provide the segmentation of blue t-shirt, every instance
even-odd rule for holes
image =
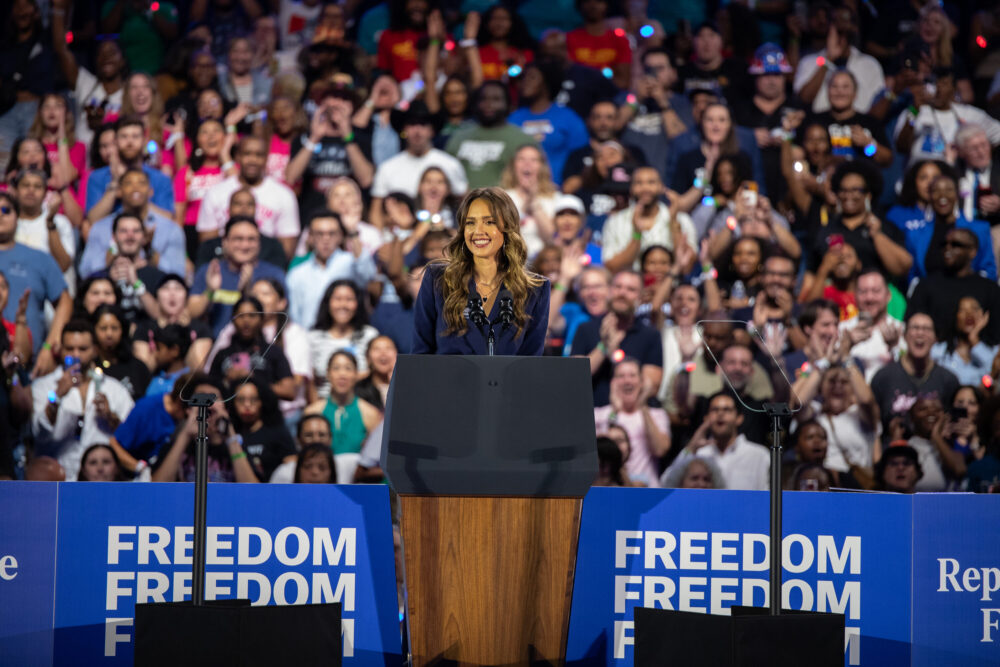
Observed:
[[[220,259],[219,263],[221,271],[222,287],[216,295],[216,300],[209,307],[206,313],[209,324],[213,330],[213,335],[217,336],[232,317],[233,307],[239,298],[239,273],[238,269],[234,271],[226,259]],[[285,271],[269,263],[261,261],[257,263],[251,278],[248,284],[251,285],[261,279],[274,278],[285,286]],[[202,295],[206,290],[206,276],[210,263],[201,266],[196,273],[193,282],[190,295]]]
[[[31,289],[26,315],[33,340],[33,348],[36,353],[45,340],[47,329],[44,319],[44,303],[48,301],[55,305],[67,287],[62,273],[55,261],[49,254],[16,243],[8,250],[0,250],[0,269],[6,277],[9,287],[9,297],[3,312],[4,318],[11,322],[15,320],[19,300],[25,289]]]
[[[152,190],[151,202],[157,206],[169,212],[174,212],[174,194],[172,182],[165,174],[146,165],[142,165],[142,169],[147,176]],[[92,172],[88,178],[85,208],[85,212],[89,213],[90,209],[102,198],[111,180],[110,167],[102,167]],[[121,206],[121,202],[116,200],[114,210],[118,211]]]
[[[162,449],[164,452],[169,446],[176,427],[174,420],[167,412],[163,404],[163,394],[141,397],[135,404],[125,421],[115,430],[114,437],[123,448],[136,458],[150,462],[155,461]]]
[[[371,324],[383,335],[389,336],[395,344],[399,353],[408,355],[411,351],[414,331],[414,313],[412,307],[406,310],[399,301],[391,302],[380,301],[374,310],[372,315]]]
[[[516,110],[508,119],[510,123],[519,126],[527,134],[540,144],[548,159],[554,183],[561,184],[563,169],[567,158],[571,152],[587,144],[589,137],[585,124],[575,112],[565,107],[553,104],[542,114],[534,114],[526,107]]]
[[[159,371],[156,375],[152,377],[146,391],[145,396],[149,397],[171,392],[177,379],[182,375],[190,370],[186,367],[170,375],[163,371]]]
[[[905,243],[905,248],[913,258],[913,263],[907,279],[908,284],[915,279],[922,278],[928,274],[924,264],[935,234],[935,220],[932,213],[929,217],[919,206],[908,207],[896,205],[888,211],[886,218],[902,231]],[[955,222],[955,228],[969,230],[978,238],[978,251],[972,263],[972,271],[991,280],[997,280],[997,268],[993,252],[991,234],[989,224],[980,220],[968,220],[960,214]]]

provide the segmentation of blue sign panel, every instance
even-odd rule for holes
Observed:
[[[0,482],[0,549],[0,665],[17,665],[21,666],[48,665],[52,662],[52,629],[57,507],[57,484],[40,482]]]
[[[764,492],[594,488],[584,502],[566,660],[572,664],[629,665],[633,663],[633,611],[636,606],[725,614],[732,605],[764,607],[768,605],[768,496]],[[905,496],[787,492],[784,496],[784,540],[783,607],[846,614],[845,665],[904,665],[909,663],[911,498]]]
[[[255,604],[296,604],[341,602],[344,665],[384,665],[400,663],[400,638],[388,490],[383,486],[209,484],[206,550],[206,599],[247,598]],[[189,484],[61,483],[56,576],[54,665],[132,665],[134,604],[190,599],[193,540],[193,491]]]
[[[961,665],[965,667],[1000,665],[1000,497],[995,495],[931,494],[914,497],[913,560],[913,667],[937,667],[941,665]]]

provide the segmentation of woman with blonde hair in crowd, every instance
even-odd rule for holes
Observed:
[[[164,105],[153,80],[148,74],[141,72],[135,72],[129,76],[126,82],[122,105],[122,116],[137,116],[142,119],[146,129],[146,137],[147,141],[155,142],[155,149],[151,150],[153,144],[147,145],[146,152],[150,157],[151,164],[157,168],[161,168],[164,163],[164,148],[168,140],[163,122]],[[173,169],[164,172],[172,176]]]
[[[554,235],[553,221],[557,199],[560,194],[552,179],[548,161],[543,151],[537,145],[529,144],[518,149],[503,171],[501,178],[501,186],[514,202],[520,215],[521,225],[520,232],[527,246],[528,258],[533,258]]]

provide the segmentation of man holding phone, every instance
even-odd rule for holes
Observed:
[[[75,479],[79,471],[82,455],[86,447],[96,443],[107,443],[116,428],[128,415],[135,403],[127,390],[120,382],[93,368],[97,353],[93,326],[87,320],[70,320],[62,330],[60,351],[64,356],[62,365],[52,372],[36,380],[32,385],[33,412],[32,425],[37,454],[55,457],[65,470],[68,479]]]

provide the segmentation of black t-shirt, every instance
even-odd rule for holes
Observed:
[[[804,109],[803,104],[797,98],[787,97],[784,103],[772,113],[765,113],[753,103],[753,97],[731,101],[733,120],[736,125],[752,129],[766,128],[769,132],[781,127],[781,122],[784,115],[791,111]],[[780,159],[781,151],[780,146],[774,146],[760,149],[762,164],[764,170],[766,191],[772,200],[776,202],[783,199],[787,191],[785,180],[782,176]]]
[[[300,210],[305,214],[315,209],[325,207],[325,193],[336,178],[354,176],[347,152],[347,144],[340,138],[327,137],[321,140],[314,154],[310,159],[302,178],[303,185],[300,197]],[[372,134],[366,129],[354,128],[355,136],[354,140],[368,160],[372,160]],[[302,147],[305,135],[301,135],[292,141],[290,156],[294,157]]]
[[[562,176],[563,181],[572,176],[578,176],[582,174],[585,169],[593,165],[593,149],[589,142],[586,145],[569,153],[563,169]],[[623,146],[629,153],[636,167],[648,165],[645,160],[643,151],[640,147],[633,145],[623,144]]]
[[[250,464],[255,474],[260,482],[268,482],[273,472],[283,461],[288,456],[297,454],[295,442],[285,426],[281,422],[270,425],[266,425],[253,432],[246,431],[241,433],[243,440],[243,448],[247,455]]]
[[[830,209],[826,210],[827,224],[824,225],[823,205],[814,199],[807,218],[809,244],[806,249],[806,266],[809,271],[816,272],[834,237],[839,234],[844,241],[855,249],[863,268],[876,268],[885,272],[885,268],[875,249],[875,245],[867,226],[862,223],[852,230],[844,225],[841,217]],[[882,232],[898,245],[904,246],[904,238],[900,229],[890,222],[884,220],[881,228]]]
[[[621,345],[626,357],[632,357],[638,360],[641,365],[663,366],[663,351],[660,333],[655,329],[635,320],[627,331]],[[571,354],[575,357],[589,354],[601,340],[600,327],[602,320],[598,318],[581,324],[575,332]],[[592,376],[595,406],[600,407],[609,404],[610,382],[613,371],[613,366],[609,356]]]
[[[129,356],[114,363],[106,365],[100,364],[105,374],[119,381],[129,392],[134,400],[144,396],[151,379],[151,374],[148,367],[141,361],[133,356]]]
[[[932,275],[919,281],[907,302],[907,317],[914,312],[924,312],[931,316],[935,324],[938,340],[948,340],[955,318],[959,301],[965,297],[974,297],[984,310],[990,314],[990,318],[981,335],[982,340],[989,345],[1000,344],[1000,286],[997,282],[973,273],[963,277],[958,277],[941,274]]]
[[[879,405],[883,428],[883,439],[887,439],[889,432],[889,423],[894,417],[901,416],[905,417],[913,403],[920,397],[935,396],[945,405],[949,405],[955,393],[960,385],[955,375],[936,363],[926,378],[914,378],[905,372],[900,362],[894,360],[877,372],[870,383],[872,391]]]
[[[149,319],[143,306],[141,297],[134,286],[123,281],[118,281],[117,286],[122,295],[119,304],[126,318],[129,323],[138,323]],[[165,274],[156,267],[148,265],[136,269],[137,277],[143,284],[147,292],[153,292]],[[108,270],[104,269],[92,275],[101,277],[108,278]]]
[[[560,90],[554,102],[559,105],[568,107],[582,118],[587,118],[593,105],[600,101],[612,101],[618,93],[618,88],[597,70],[586,66],[574,63],[565,70]]]
[[[684,93],[689,94],[694,90],[709,90],[720,88],[727,101],[731,103],[740,98],[745,98],[753,95],[753,77],[748,74],[746,65],[731,59],[724,59],[719,67],[709,70],[698,67],[694,62],[690,62],[681,67],[679,71],[679,80]]]
[[[155,343],[154,337],[158,326],[155,321],[149,320],[137,323],[133,331],[132,338],[132,342],[142,342],[148,344],[152,347]],[[210,339],[214,337],[211,327],[202,320],[193,320],[185,327],[190,331],[192,344],[196,339],[208,338]]]
[[[253,377],[262,383],[269,385],[273,384],[292,375],[287,359],[279,346],[275,345],[268,347],[263,340],[246,342],[234,337],[231,345],[218,353],[213,361],[211,368],[211,375],[221,378],[226,378],[230,369],[234,367],[252,371]]]
[[[840,120],[835,119],[832,113],[828,111],[813,116],[810,122],[802,125],[804,126],[815,122],[827,128],[830,138],[832,155],[849,159],[871,159],[864,155],[864,146],[854,146],[851,136],[851,127],[856,124],[862,127],[866,135],[880,145],[888,147],[889,143],[883,124],[870,115],[864,113],[854,112],[850,117]]]

